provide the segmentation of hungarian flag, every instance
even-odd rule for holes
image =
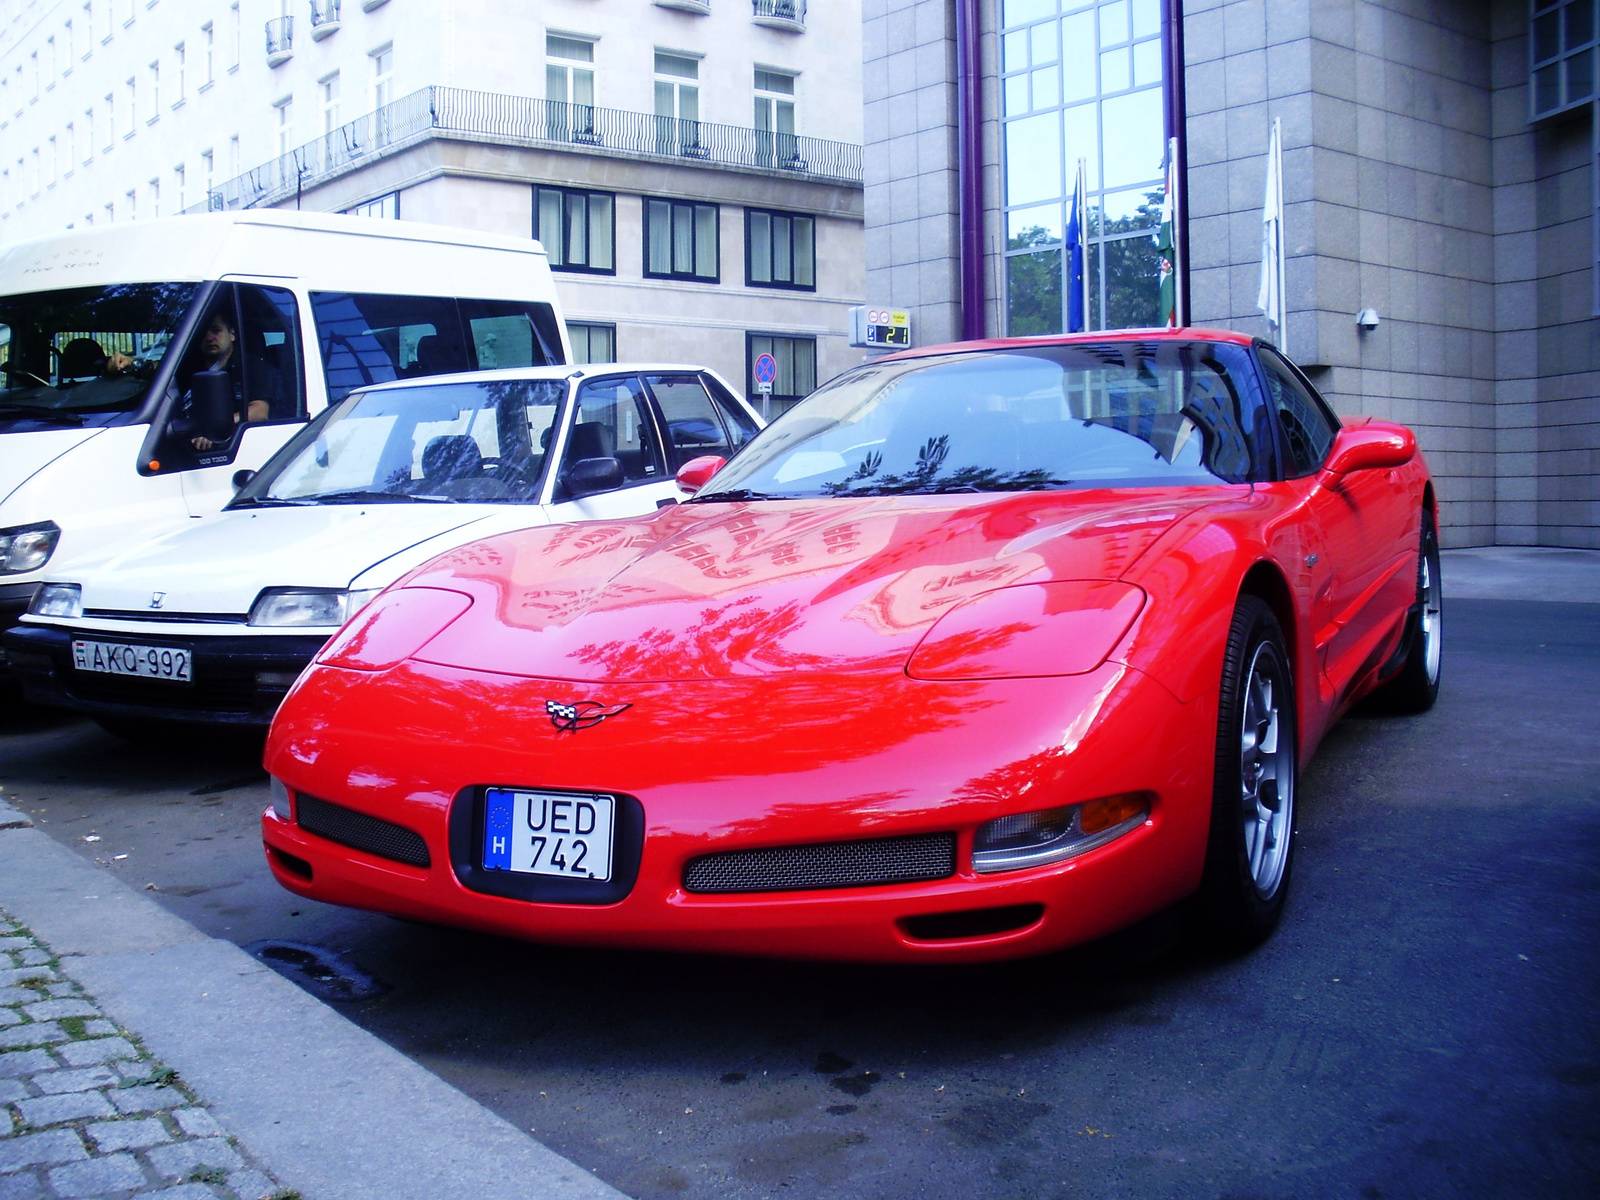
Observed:
[[[1177,259],[1174,231],[1174,210],[1176,175],[1175,138],[1168,151],[1160,223],[1156,240],[1160,256],[1159,275],[1160,308],[1163,326],[1174,327],[1178,324],[1177,283],[1175,264]]]

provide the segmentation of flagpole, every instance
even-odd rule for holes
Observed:
[[[1088,211],[1086,177],[1086,158],[1078,159],[1076,200],[1082,263],[1080,278],[1084,332],[1091,330],[1089,275],[1089,254],[1090,242],[1088,224]]]
[[[1282,150],[1281,141],[1281,118],[1274,118],[1272,143],[1273,165],[1277,205],[1276,238],[1276,265],[1278,284],[1279,334],[1279,348],[1286,356],[1289,352],[1287,341],[1287,308],[1284,227],[1285,206],[1283,192]]]
[[[1189,323],[1186,301],[1187,295],[1182,268],[1186,260],[1185,246],[1186,230],[1180,215],[1187,209],[1180,198],[1186,187],[1179,158],[1179,144],[1177,136],[1169,139],[1169,176],[1173,217],[1173,239],[1176,324],[1180,327],[1187,327]]]

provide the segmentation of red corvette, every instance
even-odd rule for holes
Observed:
[[[733,459],[675,463],[688,500],[639,519],[535,529],[467,545],[415,571],[378,597],[327,646],[280,707],[265,755],[276,796],[262,823],[271,870],[287,889],[322,900],[542,941],[838,959],[956,961],[1039,954],[1105,934],[1197,893],[1212,931],[1235,946],[1259,941],[1277,923],[1291,875],[1297,773],[1340,712],[1375,689],[1414,712],[1432,705],[1440,675],[1440,600],[1434,486],[1408,429],[1377,420],[1337,420],[1302,374],[1269,346],[1233,334],[1180,330],[962,344],[882,358],[837,377],[758,436]]]

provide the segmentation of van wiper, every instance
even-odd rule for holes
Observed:
[[[72,426],[83,426],[88,419],[78,414],[57,409],[45,408],[14,404],[0,404],[0,416],[12,416]]]
[[[411,494],[380,491],[356,490],[338,492],[321,494],[306,498],[313,503],[342,504],[353,503],[453,503],[452,498],[428,494]]]

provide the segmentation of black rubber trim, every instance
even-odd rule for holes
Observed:
[[[644,839],[644,809],[638,798],[604,789],[577,791],[524,784],[486,784],[463,789],[452,800],[448,821],[451,864],[458,881],[470,891],[530,902],[587,905],[601,905],[618,903],[630,893],[637,880]],[[605,882],[560,879],[482,868],[485,806],[484,795],[489,786],[521,791],[530,789],[583,796],[602,792],[615,798],[616,827],[614,831],[612,880]]]

